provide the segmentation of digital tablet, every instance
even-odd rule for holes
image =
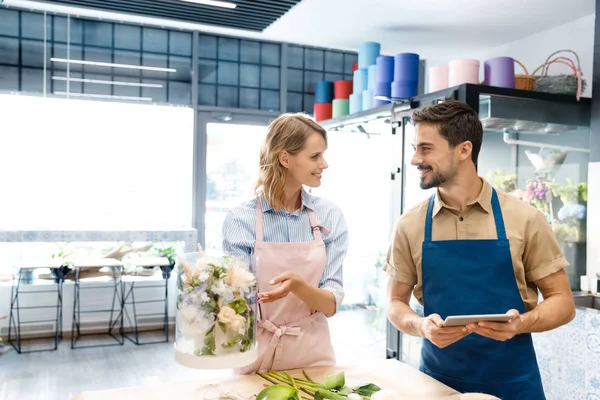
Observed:
[[[483,315],[471,315],[449,316],[445,319],[443,327],[447,327],[464,326],[470,323],[475,323],[483,321],[492,322],[507,322],[511,320],[514,316],[511,314],[485,314]]]

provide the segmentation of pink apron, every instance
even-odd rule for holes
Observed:
[[[331,342],[328,321],[324,314],[311,309],[301,300],[290,292],[285,298],[273,302],[260,305],[262,314],[257,328],[258,349],[259,355],[257,361],[250,365],[234,371],[239,374],[265,372],[269,369],[284,370],[317,366],[328,366],[335,365],[335,356]],[[259,197],[256,208],[256,242],[254,254],[258,259],[258,292],[272,291],[276,286],[269,285],[270,280],[285,272],[294,272],[311,285],[318,286],[326,265],[325,245],[321,237],[321,229],[325,230],[316,219],[312,210],[307,209],[314,237],[311,242],[263,242],[263,217],[262,204]]]

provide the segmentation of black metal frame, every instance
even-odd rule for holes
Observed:
[[[124,315],[127,320],[129,326],[133,327],[133,336],[127,332],[123,332],[123,336],[128,340],[137,345],[143,345],[169,342],[169,322],[168,299],[168,287],[170,275],[173,267],[161,267],[164,284],[158,285],[153,285],[135,286],[142,281],[123,282],[123,303],[122,307]],[[163,327],[158,329],[152,329],[144,330],[144,332],[150,332],[163,331],[165,335],[165,340],[157,340],[145,342],[140,341],[138,322],[138,317],[147,316],[157,316],[163,314]],[[164,286],[164,298],[140,301],[135,300],[135,288],[140,289],[159,288]],[[151,303],[157,303],[164,302],[164,313],[155,313],[137,314],[136,308],[136,304]],[[133,323],[127,310],[127,300],[131,296],[131,304],[133,308]],[[126,288],[129,283],[129,289]]]
[[[82,289],[80,283],[80,268],[75,267],[74,292],[74,300],[71,339],[71,349],[84,348],[102,347],[120,345],[124,345],[123,326],[123,307],[122,284],[121,279],[123,275],[123,267],[119,266],[115,267],[111,267],[113,275],[113,285],[104,285],[87,287],[83,290],[93,290],[107,288],[113,288],[113,297],[111,309],[97,309],[81,311],[80,307],[81,303],[80,298],[80,293]],[[97,344],[80,346],[76,346],[77,341],[83,336],[96,336],[100,333],[81,333],[81,313],[110,313],[110,317],[108,323],[108,329],[107,334],[114,339],[116,343]],[[112,331],[117,327],[119,323],[119,336],[115,336]],[[113,319],[114,312],[117,311],[117,316]],[[115,304],[118,304],[118,309],[115,311]]]
[[[55,273],[54,283],[56,284],[56,290],[34,290],[22,291],[20,286],[23,281],[23,270],[33,270],[24,268],[19,270],[16,288],[13,280],[13,284],[11,288],[11,301],[9,321],[8,343],[20,354],[27,353],[50,351],[57,350],[61,338],[62,340],[62,316],[63,286],[66,275],[64,267],[52,268]],[[55,331],[53,336],[39,337],[24,339],[21,336],[21,324],[45,323],[46,322],[55,322]],[[57,292],[57,302],[56,306],[27,306],[23,307],[19,305],[19,295],[24,294],[31,294],[52,293]],[[20,310],[29,309],[47,309],[50,308],[56,308],[56,318],[48,320],[41,320],[21,321]],[[22,341],[46,339],[49,338],[54,338],[54,347],[30,350],[22,350]],[[12,336],[12,331],[13,325],[15,328],[15,340]]]

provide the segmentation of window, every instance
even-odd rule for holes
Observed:
[[[0,181],[6,192],[0,199],[0,229],[15,230],[51,229],[56,230],[135,229],[165,229],[191,226],[192,216],[193,126],[193,111],[188,108],[22,96],[0,95],[0,106],[4,115],[0,123],[0,165],[3,171],[11,171],[0,176]]]

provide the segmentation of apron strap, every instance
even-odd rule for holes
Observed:
[[[503,217],[496,190],[492,187],[492,196],[491,201],[492,209],[494,217],[497,234],[498,239],[502,239],[503,240],[507,239]]]
[[[430,197],[426,217],[424,239],[425,242],[430,242],[432,239],[432,214],[435,198],[435,194]]]
[[[496,190],[492,187],[492,196],[491,200],[492,210],[494,218],[497,234],[497,238],[503,240],[507,239],[502,213],[497,194]],[[435,193],[430,198],[427,211],[426,218],[424,237],[424,242],[430,242],[432,239],[432,215],[435,199]]]
[[[313,235],[314,240],[320,240],[321,238],[321,233],[325,235],[329,232],[327,228],[322,225],[320,221],[318,221],[314,215],[314,213],[311,209],[307,208],[307,210]]]
[[[258,242],[262,242],[263,240],[263,216],[262,205],[261,196],[257,197],[256,210],[256,241]]]

